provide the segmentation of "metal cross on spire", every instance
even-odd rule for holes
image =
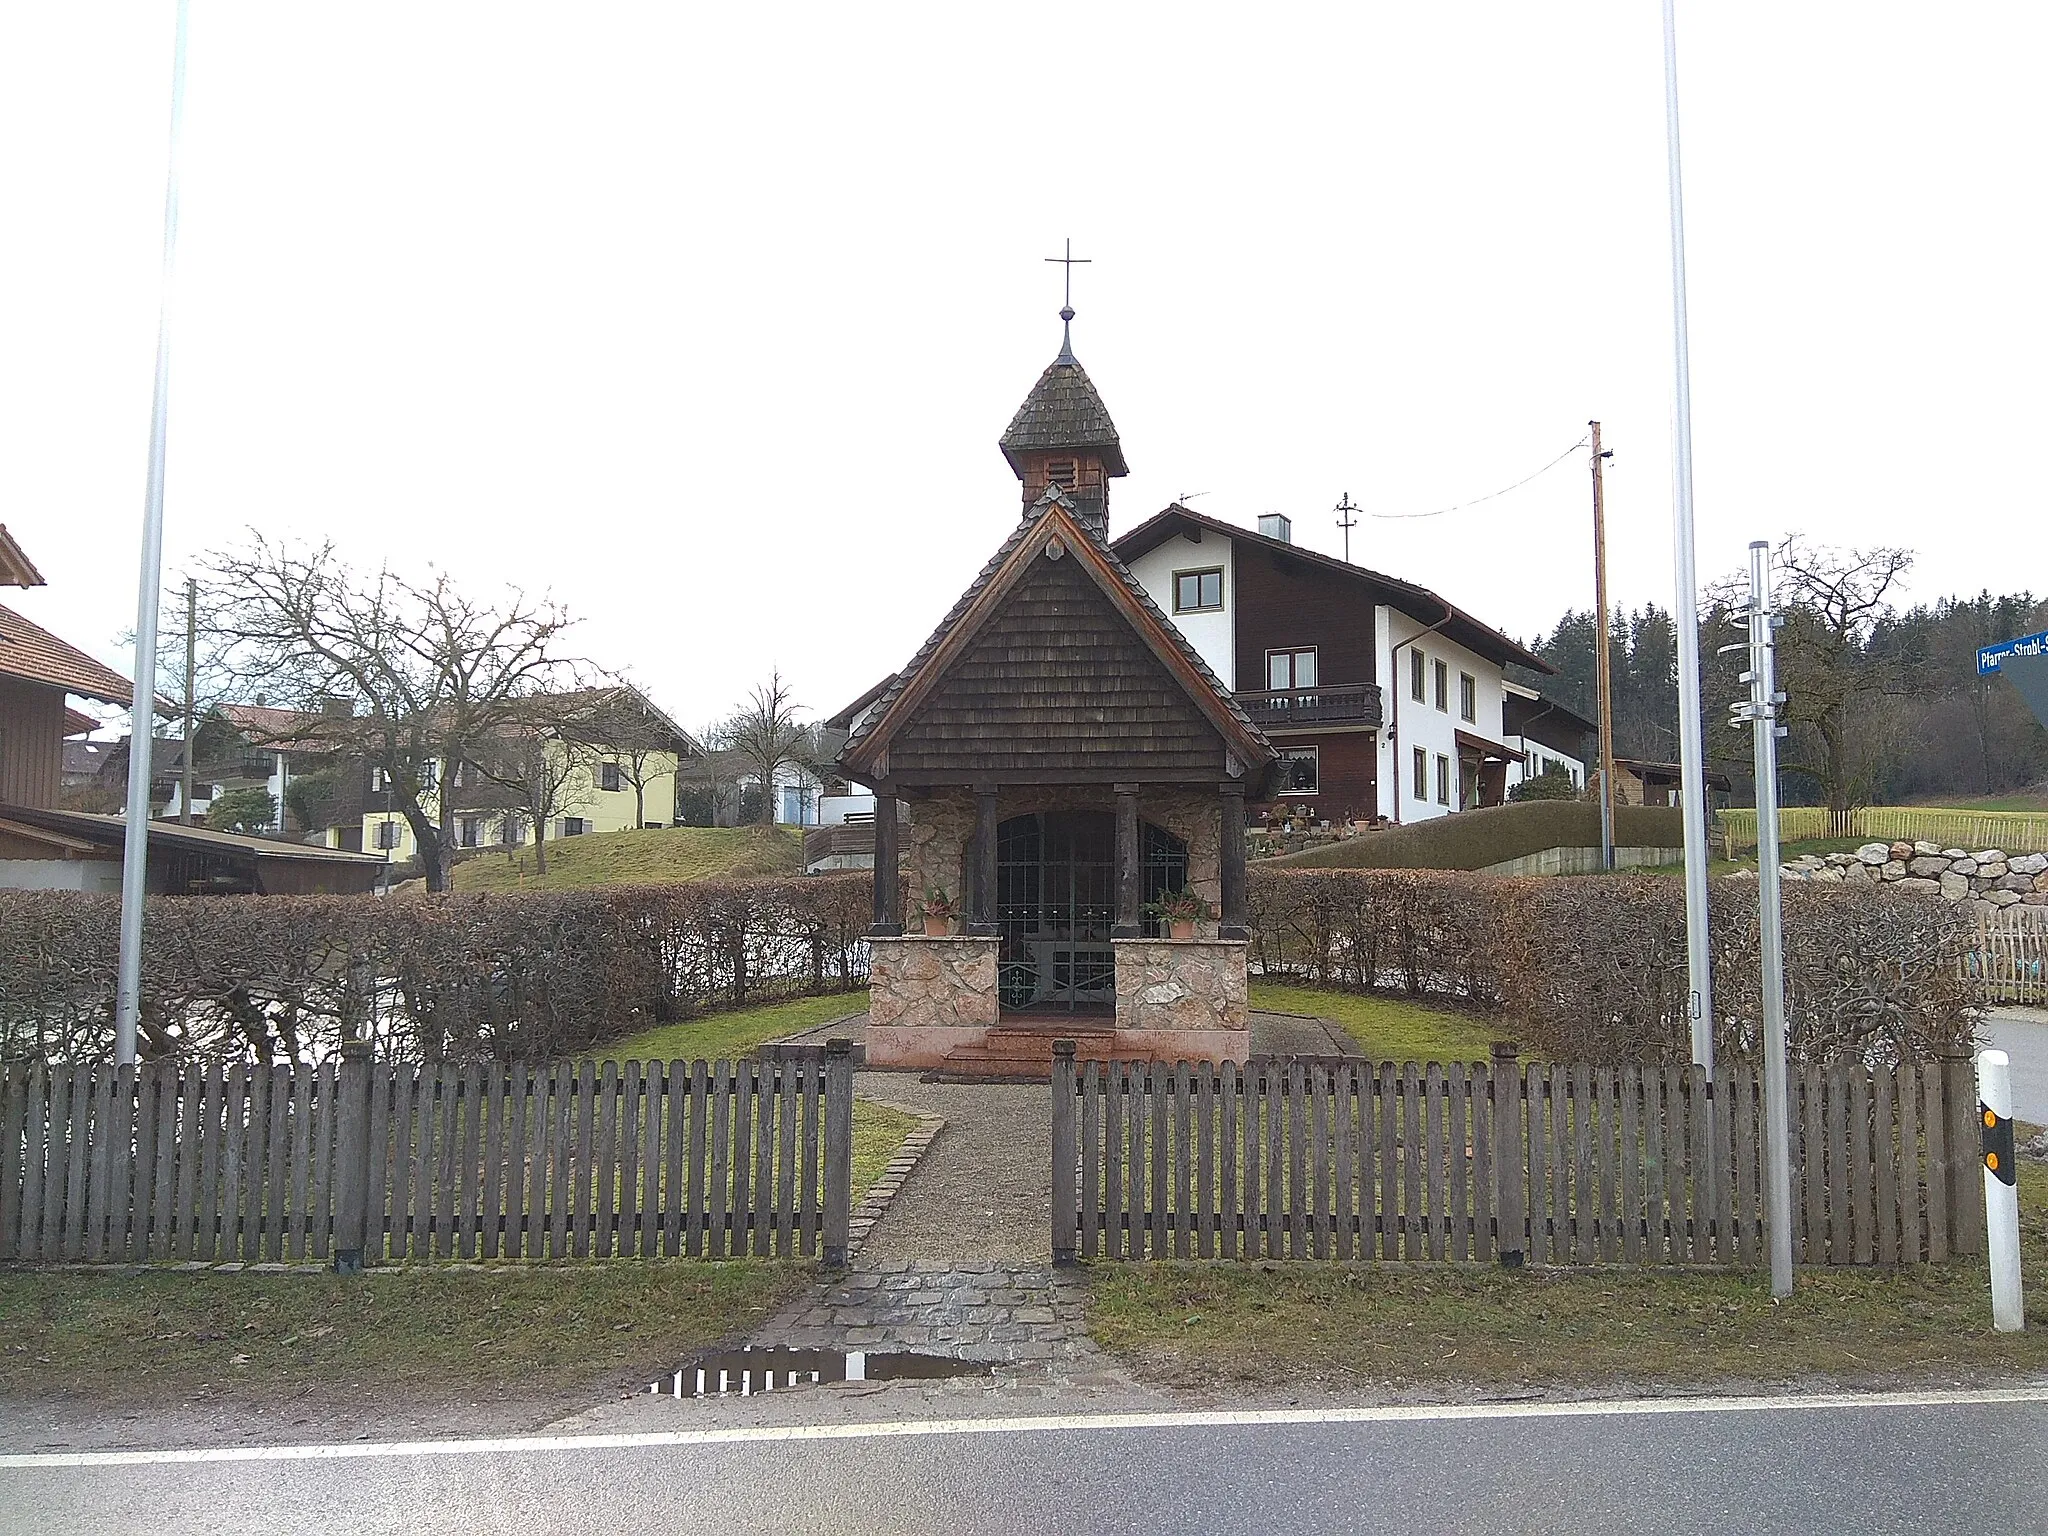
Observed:
[[[1073,361],[1070,334],[1070,324],[1074,314],[1071,302],[1071,267],[1077,264],[1091,264],[1092,258],[1072,258],[1071,253],[1071,237],[1065,239],[1065,254],[1061,257],[1043,259],[1048,263],[1063,264],[1063,306],[1060,313],[1063,324],[1063,341],[1060,360]]]

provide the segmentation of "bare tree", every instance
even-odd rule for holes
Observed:
[[[1884,755],[1865,736],[1886,735],[1870,730],[1878,702],[1894,682],[1890,669],[1867,653],[1865,643],[1873,626],[1890,611],[1890,597],[1914,561],[1911,551],[1892,547],[1844,550],[1810,545],[1794,534],[1777,549],[1773,561],[1784,624],[1778,636],[1778,677],[1789,700],[1782,718],[1792,727],[1792,756],[1784,768],[1815,779],[1833,811],[1842,812],[1868,797]]]
[[[559,648],[571,620],[559,604],[512,589],[496,604],[463,595],[444,572],[419,585],[383,568],[371,575],[352,571],[328,544],[310,548],[274,542],[254,530],[247,546],[215,552],[201,562],[200,633],[211,665],[228,677],[238,698],[347,698],[366,706],[351,715],[325,714],[309,726],[307,736],[384,771],[394,805],[411,826],[429,889],[446,890],[454,843],[454,805],[434,785],[450,783],[454,764],[474,759],[504,731],[532,728],[535,697],[574,691],[583,667]]]
[[[546,840],[549,823],[572,807],[586,803],[591,790],[591,753],[585,745],[566,732],[563,725],[542,717],[524,725],[508,728],[481,750],[472,765],[485,780],[511,791],[534,832],[535,873],[544,877],[547,872]]]
[[[696,744],[658,712],[638,690],[622,682],[606,689],[590,710],[581,737],[619,772],[635,793],[635,829],[646,825],[646,791],[653,783],[680,770],[682,762],[696,751]],[[673,802],[664,812],[664,822],[676,819]]]
[[[757,777],[764,790],[761,822],[771,825],[775,818],[774,792],[777,773],[786,766],[801,763],[811,730],[800,718],[801,707],[792,700],[790,688],[775,669],[767,683],[754,687],[748,702],[722,725],[719,735],[724,746],[739,757]]]

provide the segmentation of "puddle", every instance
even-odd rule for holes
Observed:
[[[691,1362],[670,1377],[652,1382],[650,1394],[686,1398],[753,1395],[811,1384],[848,1381],[932,1380],[988,1373],[993,1367],[988,1363],[913,1352],[846,1351],[768,1347],[717,1352]]]

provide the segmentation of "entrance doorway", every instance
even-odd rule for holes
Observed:
[[[1067,1012],[1112,1012],[1115,998],[1115,960],[1111,939],[1116,917],[1115,819],[1107,812],[1053,811],[1014,816],[998,825],[996,919],[999,936],[999,998],[1004,1009]],[[1186,842],[1151,823],[1140,823],[1144,901],[1150,903],[1187,884]],[[1147,919],[1146,932],[1156,934],[1157,922]]]

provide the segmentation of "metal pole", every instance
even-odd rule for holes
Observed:
[[[1714,1053],[1708,913],[1706,795],[1694,541],[1688,335],[1680,154],[1674,0],[1662,0],[1667,118],[1667,158],[1673,285],[1675,390],[1673,433],[1675,598],[1680,704],[1679,732],[1685,861],[1688,966],[1693,1060],[1713,1079]]]
[[[178,216],[178,158],[186,67],[188,0],[178,0],[176,10],[159,314],[138,597],[123,872],[116,1013],[116,1062],[137,1062],[141,945],[153,752],[153,730],[163,527],[163,497],[172,287]]]
[[[181,824],[190,825],[194,790],[194,767],[196,719],[196,579],[188,577],[186,584],[186,626],[182,769],[179,819]]]
[[[2018,1212],[2009,1058],[2004,1050],[1984,1050],[1977,1058],[1983,1150],[1988,1250],[1995,1331],[2022,1331],[2024,1315],[2019,1246]]]
[[[1614,770],[1610,647],[1608,629],[1608,599],[1605,558],[1603,452],[1600,421],[1591,421],[1590,428],[1596,599],[1596,675],[1599,717],[1599,754],[1602,868],[1611,872],[1615,866],[1613,779]]]
[[[1759,897],[1762,1003],[1765,1037],[1765,1201],[1768,1217],[1773,1296],[1790,1296],[1793,1285],[1792,1223],[1787,1074],[1787,1036],[1784,1000],[1777,778],[1777,705],[1782,701],[1775,687],[1775,648],[1768,543],[1751,543],[1751,591],[1748,618],[1750,699],[1734,712],[1752,726],[1758,824]]]

